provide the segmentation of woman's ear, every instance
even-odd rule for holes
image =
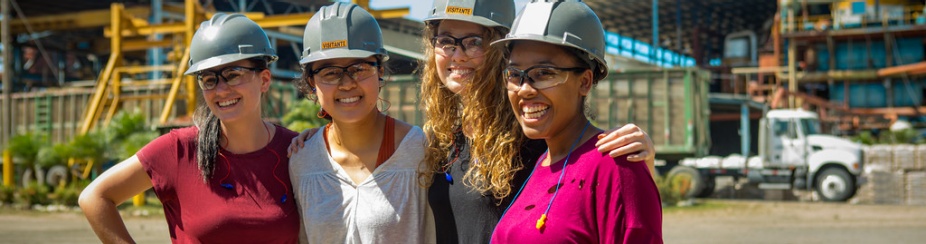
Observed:
[[[263,69],[259,74],[259,75],[261,82],[261,92],[265,92],[269,91],[270,87],[270,82],[271,84],[272,78],[271,73],[269,69]]]
[[[579,92],[581,96],[587,96],[594,82],[594,75],[592,69],[587,69],[581,74],[580,79],[580,88]]]

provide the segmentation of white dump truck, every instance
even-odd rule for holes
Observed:
[[[823,201],[844,201],[852,197],[863,180],[860,176],[862,172],[863,162],[861,145],[845,139],[829,135],[821,134],[819,120],[816,114],[808,111],[783,109],[769,111],[759,120],[758,135],[758,155],[747,158],[736,154],[724,157],[710,156],[682,159],[669,172],[669,177],[691,177],[691,187],[688,192],[688,196],[707,196],[713,192],[715,178],[721,176],[746,177],[750,183],[756,183],[760,189],[803,189],[816,191]]]

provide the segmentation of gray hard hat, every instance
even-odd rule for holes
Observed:
[[[234,13],[233,14],[217,13],[209,20],[202,22],[192,39],[190,46],[190,66],[184,75],[189,75],[207,69],[241,60],[259,57],[266,57],[269,64],[276,61],[277,57],[267,36],[263,29],[253,21],[243,15]]]
[[[309,20],[306,26],[303,41],[304,47],[300,64],[305,64],[323,60],[338,58],[365,58],[376,55],[384,61],[389,58],[383,43],[382,32],[376,19],[365,10],[354,4],[337,2],[330,5],[321,7],[317,13]]]
[[[601,80],[607,76],[607,65],[604,59],[605,46],[604,33],[600,19],[588,6],[579,0],[531,0],[522,10],[515,20],[511,32],[503,39],[493,42],[492,45],[506,45],[513,41],[523,40],[530,41],[538,41],[578,49],[582,60],[589,62],[597,80]]]
[[[469,22],[489,27],[502,27],[509,30],[515,15],[515,5],[513,0],[434,0],[432,9],[428,17],[424,19],[425,24],[431,21],[448,20],[457,20]]]

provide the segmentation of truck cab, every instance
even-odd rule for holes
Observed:
[[[857,187],[861,181],[860,176],[862,172],[862,151],[861,146],[848,140],[830,135],[821,134],[819,120],[816,114],[805,110],[780,109],[769,111],[760,122],[758,160],[749,160],[760,163],[758,172],[749,173],[749,180],[758,182],[764,188],[773,188],[814,189],[824,201],[844,201],[853,196]]]

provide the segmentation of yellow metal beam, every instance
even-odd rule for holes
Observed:
[[[370,13],[374,18],[381,19],[400,18],[409,14],[409,8],[397,8],[395,9],[373,10],[368,11],[370,12]]]
[[[165,94],[156,94],[152,95],[140,95],[122,96],[121,101],[145,100],[150,100],[165,99],[169,97]]]
[[[103,10],[95,10],[64,14],[48,15],[29,17],[28,22],[33,31],[62,30],[69,30],[89,28],[95,28],[109,26],[112,19],[110,15],[112,11],[108,8]],[[126,14],[136,16],[148,16],[150,13],[150,7],[131,7],[123,10]],[[27,32],[24,19],[13,19],[11,22],[11,32],[14,34]]]
[[[14,186],[13,182],[14,176],[14,169],[12,159],[12,152],[8,149],[4,149],[2,154],[3,162],[3,186],[10,187]]]
[[[236,12],[236,13],[244,15],[250,19],[254,20],[263,18],[266,16],[265,13],[261,12]],[[208,19],[210,19],[217,13],[213,12],[207,12],[205,16],[207,20]]]
[[[154,41],[144,40],[128,40],[123,42],[122,52],[138,51],[147,50],[151,48],[165,48],[169,47],[174,43],[170,40],[158,40]]]
[[[162,65],[160,66],[126,66],[117,68],[116,71],[121,74],[137,74],[146,73],[154,71],[172,71],[177,67],[168,65]]]
[[[168,48],[175,44],[172,40],[159,40],[153,41],[142,38],[135,38],[128,40],[123,40],[123,45],[122,52],[143,51],[152,48]],[[107,53],[111,52],[111,38],[97,38],[92,41],[92,49],[94,53]]]
[[[121,31],[122,36],[144,36],[156,34],[167,34],[180,33],[185,32],[185,23],[166,23],[164,24],[152,25],[139,27],[132,29],[125,29]],[[104,36],[109,37],[113,37],[112,30],[113,29],[107,28],[104,31]]]
[[[369,10],[369,4],[370,0],[352,0],[352,4],[353,3],[357,5],[361,6],[361,7]]]
[[[192,77],[183,74],[189,66],[190,57],[189,55],[189,51],[192,40],[196,30],[202,19],[197,19],[197,13],[201,13],[204,11],[195,11],[198,10],[203,10],[197,0],[185,0],[185,21],[186,27],[185,29],[186,33],[184,41],[187,50],[186,59],[181,59],[181,62],[174,77],[179,77],[186,83],[187,101],[186,99],[187,111],[187,115],[192,118],[196,105],[196,86]]]
[[[304,13],[266,16],[261,13],[247,13],[245,14],[263,28],[272,28],[286,26],[304,26],[308,20],[314,14],[310,13]],[[186,32],[187,28],[186,23],[177,22],[173,23],[168,23],[153,25],[148,25],[147,23],[137,24],[132,28],[127,28],[122,30],[122,36],[145,36],[155,34],[170,34]],[[112,29],[107,27],[104,31],[104,36],[108,37],[112,37]],[[208,13],[205,17],[210,18],[215,13]],[[409,12],[405,9],[405,15]],[[390,15],[394,15],[394,13],[387,13]]]
[[[122,52],[120,51],[122,44],[122,36],[116,36],[111,39],[112,52],[106,66],[99,77],[94,93],[89,106],[85,112],[84,119],[80,129],[80,134],[87,134],[94,125],[100,114],[105,104],[106,93],[109,81],[117,65],[121,64]],[[110,25],[114,29],[120,29],[122,25],[121,11],[124,11],[124,5],[117,3],[111,3]]]
[[[264,17],[259,19],[253,19],[257,24],[263,28],[272,28],[290,26],[305,26],[308,21],[313,15],[313,13],[299,13],[297,14],[273,15]]]

